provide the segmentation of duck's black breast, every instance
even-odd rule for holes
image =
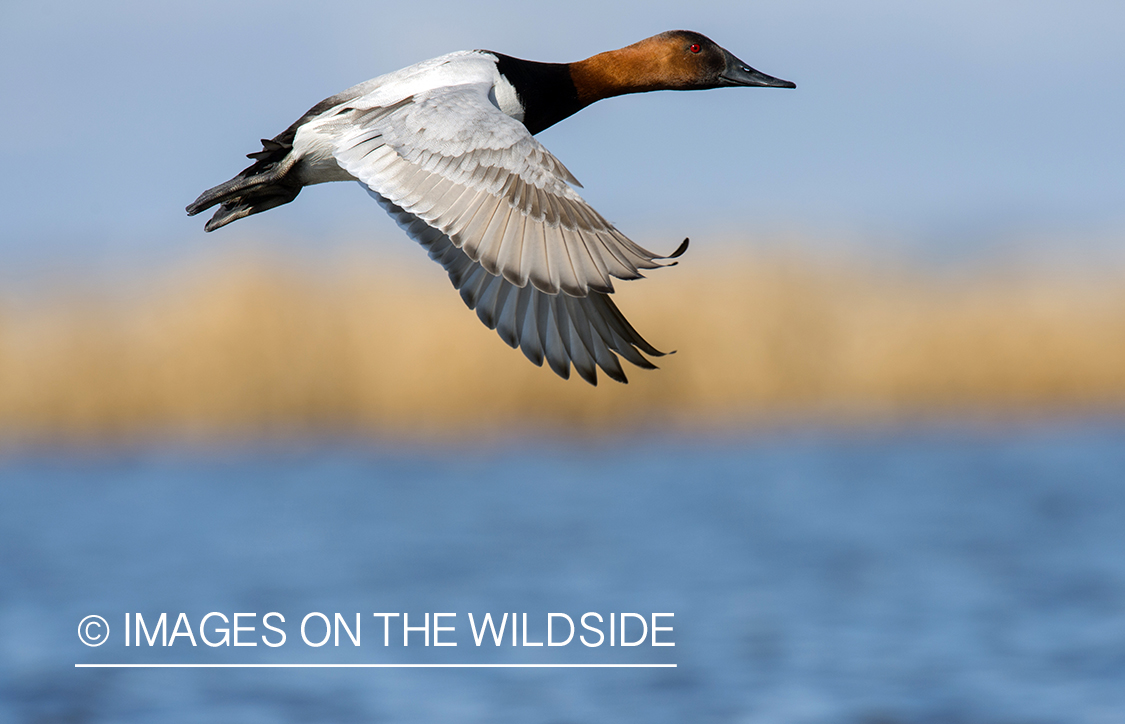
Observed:
[[[579,111],[583,106],[578,99],[578,94],[572,78],[568,64],[528,61],[497,53],[491,53],[497,57],[498,71],[514,88],[524,109],[523,123],[533,135]]]

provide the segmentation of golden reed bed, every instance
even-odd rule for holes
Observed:
[[[602,377],[599,388],[534,367],[476,321],[436,267],[388,268],[370,254],[304,273],[295,261],[242,257],[202,264],[129,288],[60,292],[0,305],[0,439],[15,441],[124,438],[166,434],[211,437],[305,433],[488,436],[515,429],[706,428],[797,419],[833,420],[877,419],[971,413],[1014,415],[1125,410],[1125,268],[1064,274],[1047,270],[937,274],[866,269],[858,265],[744,254],[731,262],[696,254],[675,270],[652,272],[648,281],[619,284],[618,303],[655,346],[680,352],[659,360],[658,372],[627,368],[631,383],[625,387]]]

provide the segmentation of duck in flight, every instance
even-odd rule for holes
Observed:
[[[191,216],[219,205],[204,229],[209,232],[239,219],[292,201],[304,186],[331,181],[358,181],[414,241],[443,266],[468,307],[510,346],[519,347],[536,366],[546,362],[560,377],[569,378],[571,363],[582,378],[596,386],[598,367],[617,382],[628,382],[617,355],[641,368],[656,368],[645,356],[662,356],[628,322],[611,299],[614,279],[640,279],[642,270],[668,266],[687,249],[687,238],[673,253],[663,257],[632,242],[592,208],[573,189],[582,185],[533,135],[601,99],[637,92],[759,86],[795,89],[795,84],[760,73],[698,32],[671,31],[573,63],[540,63],[482,50],[454,52],[362,83],[320,102],[250,157],[255,163],[229,181],[204,192],[186,211]]]

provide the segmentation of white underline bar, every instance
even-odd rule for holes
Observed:
[[[621,663],[592,663],[586,664],[544,663],[331,663],[142,663],[97,663],[85,664],[77,663],[74,668],[677,668],[677,664]]]

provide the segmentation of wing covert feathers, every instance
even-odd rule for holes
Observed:
[[[421,94],[387,108],[361,110],[344,108],[325,122],[324,132],[332,133],[336,162],[375,193],[440,232],[474,264],[520,289],[530,286],[548,295],[564,294],[577,298],[613,292],[612,278],[637,279],[643,270],[667,266],[663,258],[628,239],[592,208],[569,185],[577,183],[572,174],[520,124],[487,101],[488,84],[469,84]],[[580,350],[565,324],[547,323],[541,342],[547,347]]]

